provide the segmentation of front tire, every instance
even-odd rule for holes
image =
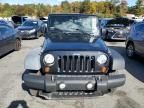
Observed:
[[[35,38],[38,39],[39,39],[39,36],[37,32]]]
[[[29,89],[28,91],[31,96],[33,96],[37,97],[38,95],[38,90]]]
[[[120,72],[115,70],[114,71],[109,73],[109,75],[116,75],[120,74]],[[116,88],[113,88],[109,89],[110,94],[112,94],[118,89]]]
[[[20,39],[16,39],[15,44],[15,48],[14,49],[15,51],[19,51],[21,48],[21,40]]]
[[[126,48],[126,53],[129,58],[133,58],[135,54],[135,48],[133,43],[129,43]]]

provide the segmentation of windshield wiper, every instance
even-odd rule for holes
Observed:
[[[90,32],[92,33],[89,33],[80,29],[76,29],[76,30],[89,36],[94,38],[97,37],[93,34],[95,33]]]
[[[96,36],[94,34],[90,33],[84,31],[79,29],[74,29],[76,30],[89,36],[88,39],[89,37],[89,42],[92,43],[93,43],[96,38]]]

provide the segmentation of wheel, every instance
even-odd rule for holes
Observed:
[[[28,89],[29,94],[32,96],[38,96],[39,91],[37,90],[32,89]],[[37,75],[40,75],[41,73],[39,71],[35,74]],[[33,72],[35,72],[34,70]],[[33,74],[33,73],[32,72],[32,74]]]
[[[37,96],[38,94],[38,90],[29,89],[29,94],[32,96]]]
[[[111,88],[113,89],[109,89],[109,92],[112,94],[116,92],[117,88]]]
[[[133,43],[129,43],[126,48],[126,53],[129,58],[133,58],[135,54],[135,48]]]
[[[39,37],[38,33],[34,34],[36,35],[35,38],[38,39],[39,39]]]
[[[21,48],[21,40],[20,39],[16,39],[15,44],[15,49],[14,47],[15,51],[19,51]]]

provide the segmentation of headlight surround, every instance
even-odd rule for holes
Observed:
[[[104,54],[102,54],[97,57],[97,62],[101,65],[106,63],[108,59],[108,57]]]
[[[36,29],[33,29],[28,32],[31,33],[32,33],[36,31]]]
[[[52,66],[53,65],[55,60],[53,55],[51,54],[46,54],[43,59],[45,65]]]
[[[121,34],[123,34],[123,31],[121,30],[118,32]]]

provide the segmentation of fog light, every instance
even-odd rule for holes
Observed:
[[[88,90],[91,90],[93,88],[93,84],[92,83],[88,83],[86,87],[87,87]]]
[[[66,84],[62,83],[60,85],[59,83],[59,87],[62,91],[66,86]]]

